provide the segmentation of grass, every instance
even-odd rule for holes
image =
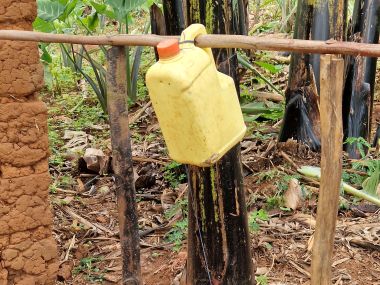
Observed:
[[[74,269],[72,274],[77,275],[81,273],[85,274],[85,279],[90,282],[93,283],[103,283],[104,279],[104,275],[107,271],[99,269],[96,264],[103,260],[102,259],[98,257],[87,257],[80,260],[80,264],[76,267]]]
[[[187,237],[188,222],[187,218],[188,214],[188,201],[185,197],[176,202],[170,209],[165,212],[165,219],[170,220],[180,213],[181,215],[181,219],[175,223],[170,231],[165,235],[165,239],[170,243],[174,243],[172,249],[177,252],[182,248],[182,243]]]
[[[268,277],[265,275],[260,275],[255,277],[257,284],[258,285],[267,285],[269,281],[268,282]]]
[[[258,232],[260,228],[259,221],[268,221],[269,219],[268,213],[263,209],[258,210],[260,211],[254,211],[251,213],[250,214],[248,220],[249,229],[253,232]]]
[[[173,161],[165,167],[164,172],[164,179],[170,186],[170,187],[174,189],[178,187],[179,184],[186,182],[186,175],[183,171],[183,165],[179,163]]]

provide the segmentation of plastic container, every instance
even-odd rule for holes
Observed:
[[[206,33],[205,26],[195,23],[182,32],[180,50],[176,39],[162,42],[157,47],[160,59],[147,72],[146,81],[153,107],[155,111],[171,158],[177,162],[204,167],[211,166],[242,139],[246,131],[246,127],[243,118],[234,83],[232,78],[217,71],[211,50],[198,48],[193,43],[196,36]]]

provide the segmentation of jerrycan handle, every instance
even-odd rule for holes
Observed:
[[[206,28],[201,24],[192,24],[183,31],[181,35],[180,42],[181,48],[185,49],[186,48],[190,48],[194,47],[194,41],[197,36],[202,35],[206,35],[207,33]],[[214,59],[211,48],[201,48],[205,51],[206,51],[210,58],[213,63]]]

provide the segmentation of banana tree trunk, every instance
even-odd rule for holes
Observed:
[[[320,59],[319,55],[301,54],[297,54],[293,53],[291,57],[288,86],[286,92],[286,107],[282,129],[278,140],[284,142],[291,138],[304,143],[314,150],[320,150],[320,134],[319,101],[318,95],[319,85],[319,71]],[[345,24],[347,5],[346,0],[329,1],[317,0],[313,1],[307,0],[301,0],[298,2],[294,36],[295,39],[316,40],[327,40],[331,38],[338,40],[343,40],[345,33]]]
[[[214,166],[207,168],[201,168],[193,166],[188,166],[188,173],[190,189],[189,194],[189,223],[188,246],[187,285],[230,284],[242,285],[249,284],[255,284],[254,274],[250,251],[250,243],[243,186],[239,144],[231,150]],[[235,18],[237,12],[240,16],[246,13],[239,14],[239,7],[244,8],[245,1],[211,0],[186,0],[187,24],[196,23],[201,23],[205,25],[209,33],[224,34],[239,34],[246,20],[241,17]],[[235,50],[227,49],[214,49],[213,52],[218,69],[234,78],[238,91],[239,85],[237,77],[237,59]]]
[[[153,34],[160,35],[167,35],[165,23],[165,19],[161,9],[154,3],[150,8],[151,33]],[[158,55],[157,50],[158,49],[154,48],[155,52],[155,57],[157,61],[159,59]]]
[[[372,145],[372,147],[379,149],[380,145],[380,122],[377,126],[377,129],[375,133]]]
[[[184,17],[182,0],[164,0],[163,3],[163,7],[165,19],[166,31],[168,35],[180,35],[183,30],[185,27],[185,22]]]
[[[377,58],[361,57],[348,57],[348,63],[347,74],[344,93],[343,115],[344,131],[345,137],[362,137],[369,141],[371,122],[371,117],[374,94],[374,88],[376,72],[376,66]],[[350,34],[350,41],[366,43],[378,43],[379,37],[380,1],[376,0],[356,0],[354,8],[353,19]],[[351,158],[360,158],[360,154],[356,144],[346,144],[346,150]]]

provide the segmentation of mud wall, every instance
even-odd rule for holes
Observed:
[[[57,248],[51,232],[52,216],[48,198],[48,189],[50,181],[48,167],[47,110],[45,104],[38,100],[37,95],[43,83],[43,70],[39,62],[38,48],[36,43],[0,41],[0,285],[54,285],[58,267],[57,258]],[[0,0],[0,29],[15,29],[32,30],[32,22],[36,15],[36,0]]]

